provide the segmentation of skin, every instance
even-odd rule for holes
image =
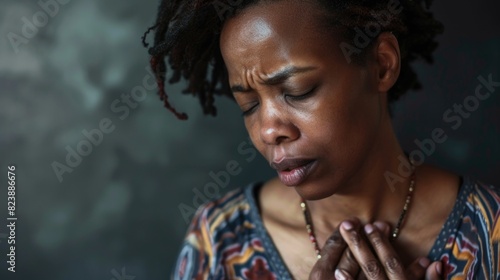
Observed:
[[[303,183],[289,188],[276,178],[267,182],[260,191],[259,200],[264,225],[273,239],[285,262],[296,279],[332,279],[316,277],[322,273],[334,273],[337,268],[355,278],[361,270],[373,279],[420,279],[426,272],[428,279],[437,279],[437,263],[424,267],[415,265],[428,253],[453,206],[459,183],[457,175],[423,164],[416,169],[417,184],[403,230],[395,242],[379,242],[374,245],[372,236],[384,236],[384,225],[375,221],[388,222],[385,237],[399,217],[408,191],[409,178],[391,188],[383,176],[386,170],[398,175],[399,156],[404,155],[393,130],[387,107],[387,92],[399,77],[401,56],[397,39],[390,33],[381,33],[369,52],[366,65],[349,64],[338,47],[343,38],[320,26],[321,10],[312,3],[301,1],[274,1],[248,7],[225,23],[221,35],[220,43],[222,55],[229,73],[229,80],[239,107],[245,112],[244,122],[254,145],[269,162],[278,161],[284,157],[314,159],[314,167]],[[300,197],[307,199],[318,242],[323,249],[322,253],[331,256],[318,262],[304,227],[305,223],[300,206]],[[389,257],[395,257],[400,268],[395,275],[384,270],[383,265]],[[329,237],[339,231],[346,246],[327,246]],[[277,72],[295,67],[301,70],[274,80]],[[366,269],[374,261],[382,274],[374,275]],[[354,226],[349,232],[339,225],[348,219]],[[366,224],[375,228],[371,235],[361,230]],[[368,241],[356,242],[356,236],[367,236]]]

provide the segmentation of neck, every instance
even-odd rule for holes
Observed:
[[[335,195],[319,200],[307,202],[317,232],[323,231],[331,234],[341,221],[355,217],[363,224],[376,221],[385,221],[394,226],[401,214],[410,185],[410,172],[400,175],[400,165],[409,167],[408,161],[395,136],[390,120],[382,130],[363,164],[349,182],[345,183]]]

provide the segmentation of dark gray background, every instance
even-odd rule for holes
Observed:
[[[248,141],[238,108],[229,100],[222,98],[215,100],[220,112],[218,118],[202,117],[197,100],[189,96],[172,97],[176,106],[190,115],[190,121],[178,121],[164,109],[153,91],[123,120],[109,108],[117,98],[142,83],[148,58],[140,43],[141,34],[155,19],[157,1],[70,0],[31,38],[15,52],[7,37],[10,32],[22,35],[23,17],[30,19],[41,9],[35,1],[1,0],[0,7],[0,177],[0,279],[104,279],[127,280],[162,279],[168,279],[187,225],[178,209],[181,204],[191,205],[194,193],[213,180],[208,173],[223,170],[231,159],[238,162],[242,171],[230,180],[231,188],[245,185],[250,182],[268,178],[274,174],[260,156],[247,162],[248,156],[237,151],[238,144]],[[409,93],[396,105],[394,122],[401,142],[408,151],[415,149],[414,140],[428,138],[434,128],[443,127],[449,138],[425,161],[499,185],[500,130],[499,88],[455,131],[443,119],[443,112],[473,93],[478,83],[477,77],[492,74],[495,81],[500,81],[500,26],[498,1],[480,0],[473,3],[469,1],[440,1],[433,6],[436,16],[444,22],[446,33],[439,37],[440,44],[434,66],[416,64],[425,90]],[[64,164],[67,146],[74,148],[83,140],[82,130],[94,130],[103,118],[109,118],[116,126],[71,173],[65,173],[60,183],[51,166],[55,160]],[[7,252],[6,233],[7,164],[17,165],[17,261],[15,274],[7,273],[6,256]],[[169,92],[179,91],[179,87],[170,86]]]

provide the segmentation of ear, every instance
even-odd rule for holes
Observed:
[[[375,54],[377,67],[378,71],[378,92],[387,92],[396,82],[398,78],[400,73],[401,63],[400,51],[399,44],[397,39],[391,32],[385,32],[380,34],[374,47]]]

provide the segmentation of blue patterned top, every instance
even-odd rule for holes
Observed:
[[[263,224],[256,201],[255,190],[262,184],[252,184],[245,188],[233,191],[221,198],[201,206],[189,227],[173,273],[173,279],[292,279],[292,275],[285,264]],[[445,279],[500,279],[500,251],[499,243],[500,237],[500,190],[465,177],[462,181],[454,208],[445,223],[428,256],[432,261],[441,260],[444,265]]]

